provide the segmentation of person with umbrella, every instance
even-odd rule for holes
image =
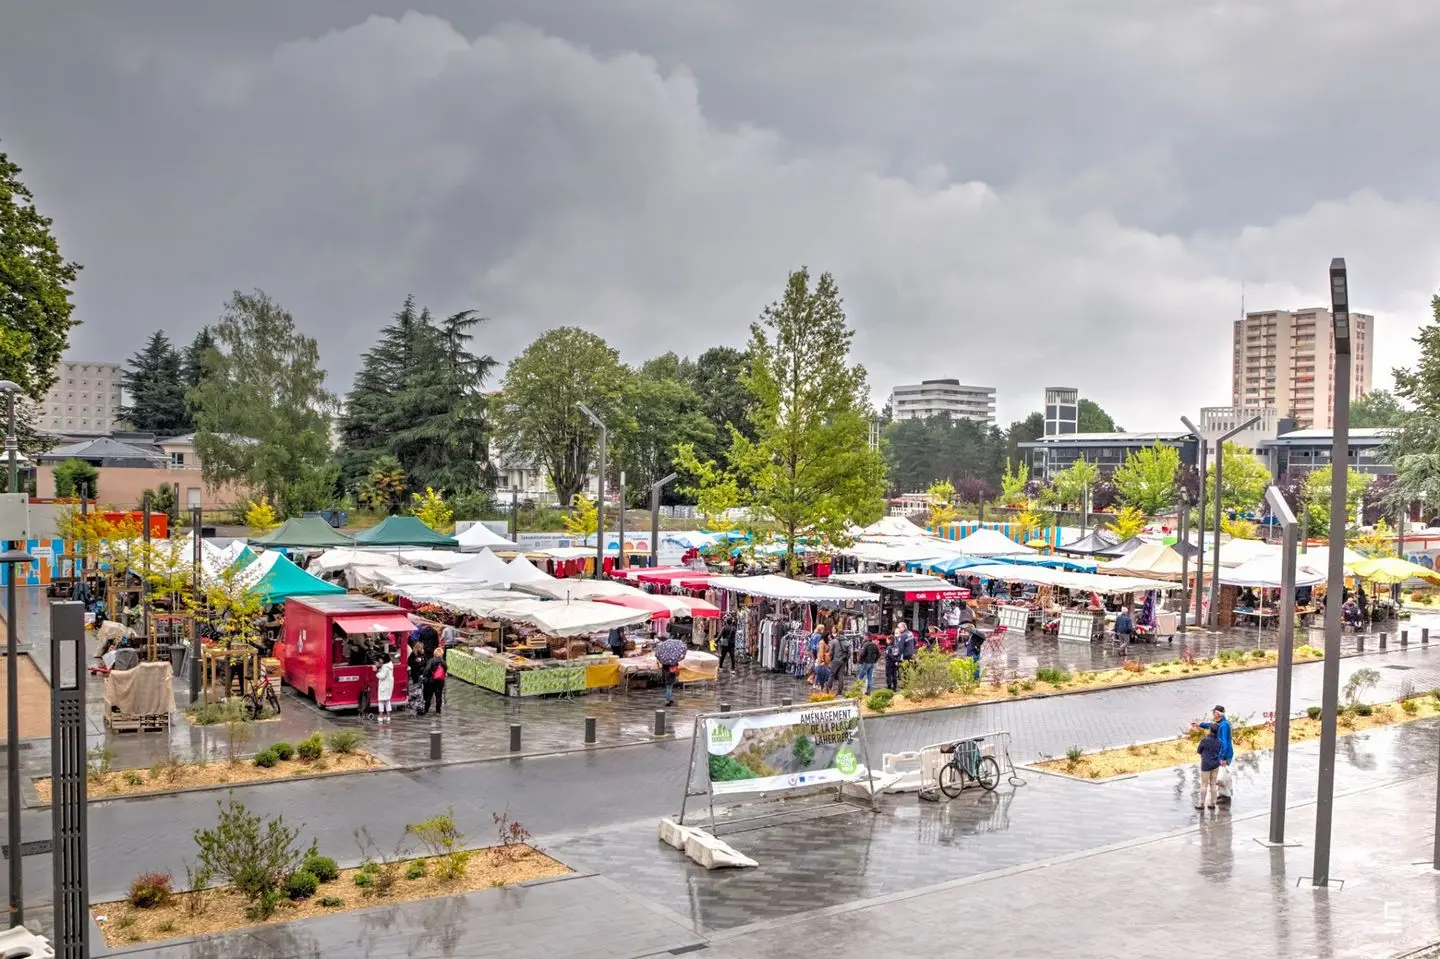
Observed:
[[[688,647],[683,641],[671,638],[663,641],[656,646],[654,654],[657,662],[660,666],[664,683],[665,703],[666,707],[673,707],[673,689],[678,673],[679,665],[688,653]]]

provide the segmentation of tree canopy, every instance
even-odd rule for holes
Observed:
[[[236,480],[251,487],[290,513],[292,495],[328,467],[330,414],[336,398],[324,388],[325,372],[320,366],[316,341],[297,332],[291,315],[260,290],[249,293],[235,292],[213,330],[216,347],[206,353],[204,378],[191,395],[196,412],[196,448],[208,486]]]
[[[1259,506],[1272,479],[1270,471],[1263,462],[1231,441],[1226,441],[1224,448],[1223,490],[1220,501],[1226,511],[1242,513],[1251,511]],[[1208,511],[1216,509],[1215,478],[1215,465],[1212,460],[1207,471],[1207,522],[1213,523],[1214,514]]]
[[[1176,448],[1158,443],[1151,447],[1131,452],[1122,466],[1114,471],[1111,478],[1117,497],[1122,504],[1133,507],[1150,518],[1174,506],[1178,497],[1178,476],[1180,469],[1180,454]]]
[[[1350,427],[1355,428],[1379,428],[1400,426],[1407,412],[1406,408],[1393,393],[1383,390],[1375,390],[1353,403],[1350,408]]]
[[[1006,438],[999,430],[968,419],[952,419],[947,413],[929,417],[895,421],[884,427],[884,451],[891,493],[897,495],[919,491],[938,481],[948,482],[967,501],[987,500],[997,494],[1005,462]]]
[[[20,179],[21,168],[0,151],[0,378],[15,382],[26,396],[38,403],[57,380],[56,369],[69,343],[69,332],[80,323],[73,315],[72,290],[80,265],[65,259],[51,230],[52,221],[37,209],[31,192]],[[33,448],[33,435],[27,430],[21,444]]]
[[[147,340],[145,346],[131,357],[122,373],[122,384],[130,400],[130,404],[122,409],[121,414],[135,430],[152,432],[162,437],[176,436],[192,431],[193,423],[186,397],[187,392],[182,358],[163,331],[155,331]]]
[[[751,509],[775,524],[786,546],[786,570],[795,570],[795,545],[800,536],[821,534],[840,539],[851,523],[868,524],[883,514],[884,460],[869,444],[870,412],[865,369],[850,363],[851,331],[833,277],[825,272],[813,284],[807,268],[791,273],[782,297],[766,308],[751,328],[750,365],[743,380],[754,401],[749,412],[755,439],[733,433],[729,456],[730,467],[747,490]]]
[[[1301,504],[1308,514],[1308,529],[1311,536],[1329,536],[1331,528],[1331,514],[1330,501],[1333,479],[1333,465],[1328,463],[1306,475],[1301,484],[1300,493]],[[1354,518],[1358,507],[1372,478],[1348,466],[1346,476],[1346,516],[1339,518],[1338,524],[1342,532]]]
[[[574,327],[562,327],[544,332],[510,363],[501,386],[501,407],[495,414],[497,434],[505,455],[536,463],[545,469],[562,504],[569,504],[596,463],[599,431],[576,405],[584,402],[606,425],[613,440],[624,427],[629,372],[615,351],[599,336]]]
[[[618,428],[616,462],[624,469],[631,502],[648,503],[647,487],[676,469],[676,450],[684,443],[703,450],[717,447],[717,429],[704,414],[699,394],[688,384],[694,366],[670,353],[646,362],[636,374],[629,377],[621,399],[622,421],[611,428]]]

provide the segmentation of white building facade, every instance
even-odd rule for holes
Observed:
[[[33,424],[36,429],[52,433],[105,435],[113,430],[121,415],[122,401],[122,364],[85,361],[61,361],[58,371],[58,379],[37,410]]]
[[[894,386],[890,399],[892,416],[895,421],[925,418],[946,413],[953,419],[967,419],[989,426],[994,425],[996,416],[996,391],[994,387],[964,385],[955,379],[935,379],[912,385]]]

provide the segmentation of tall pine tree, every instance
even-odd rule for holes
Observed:
[[[152,433],[164,437],[182,434],[193,429],[186,401],[186,387],[182,377],[182,359],[164,332],[156,331],[151,335],[142,349],[131,357],[122,375],[122,384],[129,397],[129,404],[121,412],[136,430]]]

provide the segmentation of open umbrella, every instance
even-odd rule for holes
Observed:
[[[667,666],[676,666],[685,658],[688,652],[688,647],[683,641],[676,639],[668,639],[658,644],[653,652],[658,663]]]
[[[1440,573],[1396,557],[1386,557],[1374,559],[1367,558],[1348,564],[1360,578],[1376,583],[1389,584],[1404,582],[1410,579],[1418,579],[1433,584],[1440,583]]]

